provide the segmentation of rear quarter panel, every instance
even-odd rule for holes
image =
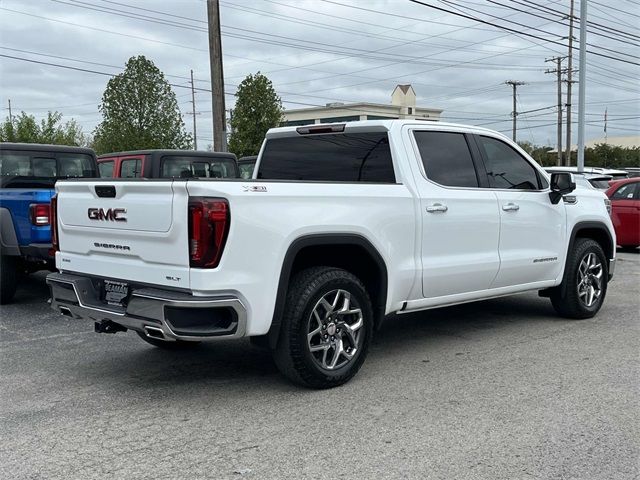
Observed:
[[[32,244],[51,243],[51,231],[49,226],[35,226],[31,224],[29,213],[30,205],[36,203],[49,203],[54,191],[53,189],[44,189],[40,190],[26,189],[7,188],[0,190],[0,207],[8,209],[10,213],[18,242],[22,246]]]
[[[287,250],[294,240],[309,234],[347,233],[360,235],[369,240],[386,262],[388,274],[387,312],[399,309],[413,286],[416,268],[414,255],[416,219],[414,198],[403,184],[352,184],[303,182],[224,182],[191,180],[187,184],[189,196],[226,197],[230,205],[231,224],[227,243],[219,266],[214,269],[190,269],[190,286],[194,294],[205,295],[214,292],[226,291],[244,298],[248,311],[248,335],[259,335],[268,332],[274,310],[280,273]],[[263,186],[267,191],[252,191],[248,186]]]

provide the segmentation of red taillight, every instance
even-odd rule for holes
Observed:
[[[50,256],[54,256],[56,251],[59,251],[58,225],[57,222],[57,196],[54,195],[51,199],[51,202],[49,212],[50,219],[49,220],[51,227],[52,252],[50,252]]]
[[[191,197],[189,203],[189,232],[190,266],[194,268],[215,268],[219,263],[225,245],[230,223],[230,212],[227,200],[218,198]]]
[[[50,221],[50,204],[30,204],[30,219],[32,224],[36,226],[44,226],[49,225]]]

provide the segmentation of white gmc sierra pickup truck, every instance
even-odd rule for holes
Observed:
[[[335,387],[349,380],[363,364],[374,331],[386,316],[535,290],[550,298],[558,314],[574,319],[593,317],[602,306],[615,263],[615,235],[603,192],[575,187],[570,173],[547,174],[520,147],[499,133],[477,127],[404,120],[382,120],[271,129],[266,136],[251,180],[202,178],[73,180],[57,182],[53,221],[58,273],[48,275],[53,309],[67,316],[94,321],[96,331],[108,333],[131,330],[156,347],[181,348],[205,340],[253,337],[251,341],[271,347],[280,370],[295,383],[317,388]]]

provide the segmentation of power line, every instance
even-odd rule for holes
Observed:
[[[537,3],[530,0],[512,0],[514,3],[527,6],[543,12],[551,12],[552,14],[556,14],[564,18],[569,18],[572,16],[575,20],[579,20],[579,17],[565,13],[559,10],[543,5]],[[613,27],[588,20],[587,24],[602,31],[615,32],[622,35],[633,37],[640,38],[640,35],[626,32]]]
[[[72,70],[112,77],[116,76],[116,74],[81,68],[77,67],[47,62],[4,54],[0,54],[0,57],[8,58],[26,62]],[[368,110],[358,107],[352,107],[348,105],[344,105],[339,107],[341,109],[355,111],[367,114],[380,115],[380,111]],[[295,101],[283,99],[283,102],[307,107],[326,107],[324,105]],[[178,88],[191,89],[191,86],[181,84],[169,83],[170,86]],[[211,93],[211,89],[199,87],[194,87],[194,91],[199,91]],[[225,95],[231,96],[235,96],[235,93],[225,92]]]
[[[542,19],[549,20],[549,18],[535,13],[529,12],[525,10],[512,6],[502,4],[493,0],[487,0],[488,2],[503,6],[508,9],[527,14]],[[587,31],[592,34],[624,43],[629,43],[629,40],[630,39],[618,36],[618,38],[607,34],[591,30]],[[615,53],[624,53],[617,50],[611,49],[597,45],[596,46],[587,42],[587,45],[598,48]],[[566,24],[560,20],[551,20],[564,26],[566,26]],[[634,55],[624,54],[636,58],[640,58]],[[634,43],[632,44],[640,47],[640,44]]]
[[[409,1],[426,7],[445,12],[484,24],[490,25],[497,28],[512,32],[519,35],[522,35],[533,38],[564,47],[565,45],[558,41],[550,40],[535,34],[522,32],[516,29],[494,23],[472,16],[425,3],[419,0],[409,0]],[[588,53],[624,63],[640,66],[640,63],[622,59],[601,53],[587,50]],[[527,26],[516,22],[510,22],[525,27]],[[576,49],[576,46],[571,48]]]
[[[419,57],[397,53],[380,55],[374,51],[358,48],[337,47],[333,44],[268,33],[242,28],[236,26],[224,32],[224,36],[262,43],[309,51],[334,54],[354,58],[364,58],[372,60],[386,61],[393,60],[397,63],[408,63],[428,65],[433,65],[435,62],[425,62]],[[202,32],[206,32],[206,29],[167,21],[144,15],[127,14],[112,8],[91,6],[75,0],[76,3],[71,3],[61,0],[50,0],[55,2],[67,5],[134,19]],[[456,62],[445,62],[441,60],[440,66],[455,66]],[[484,66],[493,67],[500,66],[513,67],[507,64],[487,64]],[[537,69],[537,66],[519,66],[520,69]],[[262,36],[257,37],[246,34],[239,34],[238,31],[247,32]],[[302,43],[290,43],[284,40],[289,40]],[[268,37],[278,38],[283,40],[273,40]],[[404,60],[398,61],[399,57]],[[483,67],[479,64],[478,69]],[[335,48],[342,48],[341,51]]]
[[[601,6],[601,7],[621,13],[627,16],[632,16],[640,19],[640,15],[627,11],[616,8],[609,4],[606,5],[593,0],[591,0],[590,3]]]

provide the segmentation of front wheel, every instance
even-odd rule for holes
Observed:
[[[281,372],[295,383],[312,388],[332,388],[345,383],[357,373],[366,357],[373,331],[373,311],[367,291],[359,279],[347,271],[332,267],[312,267],[295,274],[288,291],[279,340],[273,357]]]
[[[557,313],[564,317],[576,319],[584,319],[593,317],[601,308],[606,294],[608,283],[608,273],[606,257],[599,243],[591,239],[579,238],[575,243],[573,251],[569,251],[562,284],[555,289],[551,295],[551,302]]]

